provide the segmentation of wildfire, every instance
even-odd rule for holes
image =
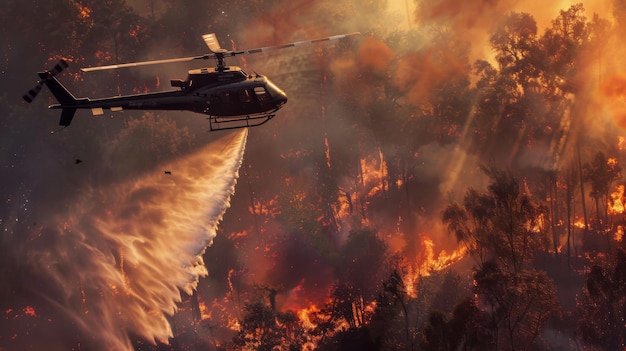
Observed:
[[[616,242],[620,242],[623,240],[624,232],[624,228],[622,225],[618,225],[616,230],[614,234],[614,239]]]
[[[433,271],[439,271],[449,267],[463,258],[466,252],[466,246],[460,246],[449,254],[445,250],[441,250],[437,256],[434,255],[434,244],[431,238],[425,238],[422,242],[424,246],[425,258],[424,262],[420,265],[420,273],[425,276],[427,276]]]
[[[269,217],[274,218],[281,213],[280,208],[278,205],[278,195],[268,201],[263,202],[258,199],[254,199],[248,209],[249,213],[254,214],[261,215]]]
[[[91,16],[92,11],[90,8],[79,3],[75,3],[75,7],[76,6],[79,13],[79,18],[82,20],[86,20],[90,18]]]
[[[297,313],[298,317],[302,324],[304,328],[309,329],[313,329],[317,327],[317,324],[311,320],[312,315],[314,317],[317,312],[318,314],[321,310],[314,304],[310,306],[305,308],[300,309]]]
[[[325,151],[326,163],[326,164],[329,169],[331,168],[331,164],[330,147],[328,137],[326,133],[324,136]]]
[[[573,225],[578,228],[581,229],[585,229],[586,225],[585,226],[585,222],[583,218],[577,217],[579,218],[576,218]]]
[[[367,197],[372,197],[384,189],[384,184],[388,174],[386,162],[383,157],[382,152],[379,151],[379,158],[361,159],[361,167],[362,177],[361,182],[364,189],[370,189],[366,194]]]
[[[403,280],[407,294],[411,297],[416,297],[418,293],[417,284],[421,277],[428,277],[434,272],[441,271],[448,268],[463,258],[466,253],[466,247],[460,246],[448,254],[447,250],[442,250],[435,256],[434,244],[433,240],[427,236],[423,236],[422,241],[422,246],[423,250],[419,261],[408,265]]]
[[[613,215],[620,214],[624,213],[624,201],[623,203],[625,186],[623,185],[618,185],[615,192],[611,193],[610,197],[607,201],[607,205],[608,213]]]
[[[419,270],[415,270],[413,266],[409,265],[407,268],[407,271],[403,278],[403,282],[406,289],[407,295],[412,298],[415,298],[417,295],[417,284],[420,277]]]
[[[201,318],[201,320],[210,319],[211,317],[211,313],[210,308],[205,302],[201,301],[200,303],[199,301],[199,310]]]
[[[232,317],[228,319],[228,321],[227,328],[233,331],[237,331],[241,329],[241,326],[238,318]]]

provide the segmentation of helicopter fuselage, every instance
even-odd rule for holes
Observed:
[[[257,74],[249,75],[237,66],[226,66],[225,58],[238,55],[259,53],[342,39],[360,34],[359,31],[311,40],[299,41],[281,45],[269,46],[248,50],[227,50],[222,48],[214,33],[201,36],[211,52],[203,55],[135,62],[119,63],[109,65],[81,68],[83,72],[99,71],[113,69],[214,59],[217,67],[190,70],[186,80],[175,79],[171,81],[172,86],[179,89],[169,91],[102,98],[76,98],[54,77],[68,67],[67,60],[61,59],[50,71],[38,72],[40,79],[35,86],[22,97],[26,102],[31,103],[45,84],[59,103],[48,107],[62,110],[59,125],[66,127],[70,125],[77,109],[90,109],[94,115],[104,114],[104,108],[112,111],[133,110],[177,110],[190,111],[207,115],[211,130],[219,130],[257,126],[269,121],[288,100],[284,92],[265,77]]]
[[[275,112],[281,108],[287,101],[287,95],[266,77],[261,75],[249,75],[240,68],[235,66],[219,68],[205,68],[189,70],[187,80],[172,80],[171,85],[178,89],[170,91],[91,99],[87,98],[59,99],[60,103],[49,106],[51,108],[59,108],[64,110],[91,109],[94,115],[104,114],[104,108],[112,111],[133,110],[177,110],[190,111],[208,115],[213,129],[215,125],[222,125],[215,129],[227,129],[249,125],[254,126],[265,122],[273,117]],[[47,77],[45,72],[41,72],[40,78],[57,81],[54,77]]]

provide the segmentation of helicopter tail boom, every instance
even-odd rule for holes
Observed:
[[[39,72],[38,74],[42,81],[50,90],[53,95],[59,103],[59,105],[50,106],[56,108],[62,108],[61,119],[60,117],[59,125],[65,126],[69,126],[74,116],[78,106],[80,104],[80,100],[75,98],[67,89],[67,88],[60,83],[50,72],[46,71],[47,72]]]

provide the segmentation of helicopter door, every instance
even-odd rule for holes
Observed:
[[[253,102],[252,101],[252,95],[249,89],[244,89],[239,92],[239,98],[240,102],[245,104]]]

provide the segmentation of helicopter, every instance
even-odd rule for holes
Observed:
[[[49,109],[61,109],[60,125],[64,128],[71,124],[77,109],[91,109],[92,115],[103,115],[105,109],[113,112],[127,110],[183,110],[208,115],[210,131],[223,130],[259,126],[272,119],[287,101],[287,94],[266,77],[259,74],[248,74],[240,67],[226,65],[225,58],[245,54],[252,54],[334,40],[338,40],[360,34],[358,31],[328,37],[248,50],[226,50],[221,47],[214,33],[201,36],[211,52],[198,56],[136,62],[81,68],[81,72],[88,72],[141,66],[214,59],[216,63],[215,67],[189,70],[186,80],[172,79],[170,83],[174,90],[93,99],[85,97],[77,98],[55,77],[70,65],[63,58],[49,71],[38,72],[39,82],[22,97],[26,102],[31,103],[45,84],[59,103],[50,105]]]

